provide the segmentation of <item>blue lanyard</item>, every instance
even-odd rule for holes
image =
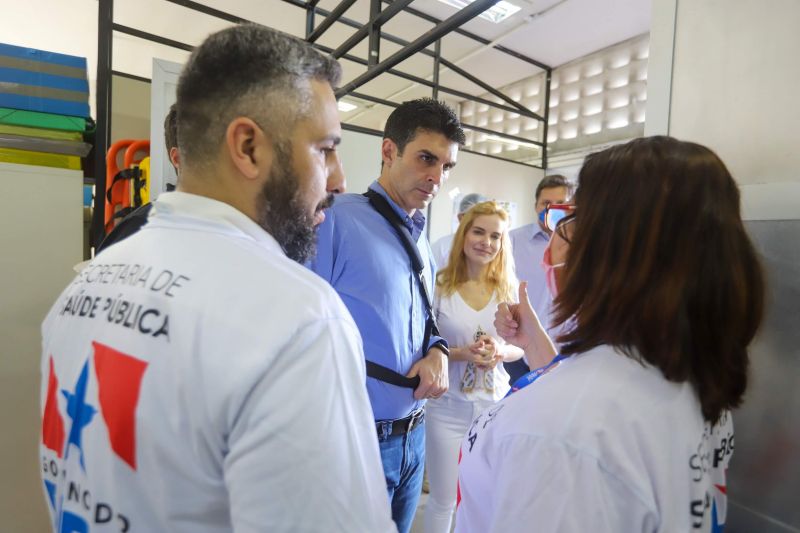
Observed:
[[[568,357],[564,355],[558,354],[549,364],[531,371],[519,378],[512,386],[506,396],[507,397],[513,393],[526,387],[541,377],[541,375],[548,371],[552,367]]]

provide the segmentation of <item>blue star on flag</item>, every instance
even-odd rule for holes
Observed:
[[[73,392],[62,389],[62,393],[67,401],[67,414],[71,418],[72,422],[66,446],[65,459],[69,452],[69,444],[75,445],[80,454],[80,463],[83,470],[85,470],[84,459],[81,439],[83,430],[92,420],[97,411],[94,407],[85,402],[86,391],[88,379],[88,359],[84,365]]]

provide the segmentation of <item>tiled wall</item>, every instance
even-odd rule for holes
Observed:
[[[549,156],[643,135],[647,94],[647,63],[649,52],[649,34],[644,34],[554,69],[551,82],[549,127],[547,136]],[[544,129],[542,122],[473,102],[463,102],[460,107],[461,117],[465,123],[542,142]],[[468,131],[467,148],[477,152],[515,160],[540,164],[541,156],[539,146],[519,143],[484,133]],[[545,74],[541,73],[504,87],[501,91],[534,112],[544,116]],[[484,96],[484,98],[500,102],[495,96]]]

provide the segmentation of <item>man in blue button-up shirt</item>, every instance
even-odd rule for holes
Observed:
[[[371,378],[367,378],[367,387],[376,422],[384,471],[394,520],[400,533],[410,530],[422,483],[425,446],[424,422],[418,423],[425,398],[439,398],[448,388],[447,354],[440,347],[443,340],[435,335],[423,346],[428,315],[418,278],[411,268],[409,257],[394,227],[375,210],[364,195],[349,194],[338,197],[318,230],[317,256],[309,266],[331,283],[353,315],[362,336],[366,359],[407,377],[419,376],[420,382],[416,389],[404,388]],[[384,198],[409,231],[423,261],[423,275],[429,294],[433,295],[433,281],[436,269],[424,231],[425,219],[423,211],[438,192],[456,163],[457,153],[465,138],[456,115],[445,105],[429,98],[402,103],[388,118],[381,150],[382,164],[380,178],[369,186]]]

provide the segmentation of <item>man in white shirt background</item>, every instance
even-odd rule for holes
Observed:
[[[565,203],[571,195],[571,185],[565,176],[555,174],[546,176],[538,184],[535,195],[535,210],[538,218],[535,222],[515,229],[510,234],[517,278],[520,282],[527,281],[529,298],[537,315],[546,329],[550,330],[550,310],[552,302],[552,296],[547,288],[544,271],[541,265],[544,252],[550,239],[550,232],[544,224],[543,216],[546,208],[551,204]],[[504,364],[512,384],[520,377],[529,371],[527,364],[523,358],[512,363]]]
[[[164,531],[201,533],[311,531],[363,532],[394,531],[365,381],[365,366],[361,338],[349,312],[329,284],[300,265],[315,251],[314,226],[322,221],[333,191],[345,189],[336,149],[341,131],[333,89],[341,75],[339,65],[300,40],[260,26],[246,25],[219,31],[194,50],[180,77],[177,94],[181,178],[176,192],[161,193],[144,228],[96,257],[63,292],[43,323],[41,464],[43,482],[54,531],[94,531],[98,526],[121,531]]]
[[[452,243],[454,236],[454,232],[437,240],[431,247],[437,270],[443,269],[447,264]],[[469,193],[462,198],[459,204],[459,208],[457,216],[458,221],[460,222],[464,214],[473,206],[479,203],[490,200],[489,198],[479,193]]]

